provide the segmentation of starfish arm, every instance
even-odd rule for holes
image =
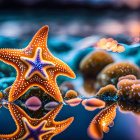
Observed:
[[[46,45],[47,39],[49,28],[48,26],[43,26],[42,28],[38,30],[38,31],[34,36],[33,38],[29,44],[26,48],[27,51],[37,47],[41,47],[42,49],[46,49]]]
[[[47,126],[45,127],[54,127],[55,125],[56,128],[53,132],[58,134],[59,133],[65,130],[72,122],[74,118],[72,117],[67,119],[63,121],[57,122],[54,121],[55,118],[62,108],[63,106],[61,103],[60,105],[52,110],[53,111],[48,112],[48,114],[41,119],[49,120],[47,121],[51,123],[47,123]]]
[[[55,77],[57,77],[59,75],[64,75],[71,78],[75,78],[76,77],[75,74],[72,70],[67,64],[60,60],[59,59],[55,58],[55,68],[54,69],[55,73]]]
[[[50,122],[52,122],[50,123],[46,125],[48,126],[52,125],[51,124],[53,122],[50,120],[54,120],[57,115],[61,110],[63,106],[63,104],[61,104],[55,108],[47,113],[43,118],[42,116],[42,120],[48,120]]]
[[[11,88],[9,95],[9,102],[12,102],[16,100],[26,92],[31,86],[29,82],[25,80],[22,76],[17,76],[17,77]]]
[[[57,122],[55,122],[55,127],[57,128],[53,131],[56,135],[56,132],[58,134],[65,130],[68,126],[69,127],[72,122],[73,122],[74,118],[75,117],[71,117],[63,121]]]
[[[17,139],[18,140],[21,136],[25,135],[26,132],[25,129],[23,121],[20,119],[24,116],[28,117],[26,116],[28,115],[24,112],[23,111],[21,108],[14,104],[10,104],[9,102],[8,106],[13,119],[14,119],[15,122],[17,127],[16,131],[12,134],[2,135],[0,135],[0,140],[10,140]]]
[[[30,67],[27,72],[25,76],[25,79],[29,79],[31,76],[32,74],[33,76],[33,71],[34,73],[35,69]]]
[[[34,66],[35,65],[33,60],[30,59],[25,57],[20,57],[20,58],[27,66],[29,64]]]
[[[73,117],[69,118],[67,120],[59,122],[55,122],[54,127],[55,125],[55,130],[53,132],[49,133],[48,134],[43,136],[42,139],[45,140],[51,140],[53,136],[54,137],[56,135],[57,135],[65,130],[70,126],[74,119]]]
[[[62,108],[63,106],[63,104],[61,104],[55,108],[51,111],[46,114],[42,119],[43,120],[47,120],[48,122],[46,126],[47,127],[56,127],[56,129],[52,132],[56,133],[59,133],[65,130],[72,122],[74,118],[72,117],[67,119],[63,121],[57,122],[54,121],[55,118]]]
[[[40,70],[40,72],[46,80],[48,77],[45,70],[41,69],[43,70]]]
[[[69,128],[69,125],[73,122],[74,118],[72,117],[65,120],[64,121],[56,122],[54,120],[56,116],[60,111],[61,110],[63,105],[62,104],[60,105],[59,106],[55,108],[51,111],[45,116],[41,119],[49,120],[48,121],[48,122],[46,126],[47,127],[55,127],[54,131],[51,132],[53,133],[49,133],[49,134],[42,137],[43,139],[44,140],[50,140],[53,136],[58,134],[65,130],[68,126]]]
[[[116,113],[117,103],[113,103],[113,104],[107,107],[98,113],[92,120],[88,128],[88,134],[91,138],[96,139],[102,139],[103,135],[103,131],[107,129],[108,129],[108,125],[115,119]]]
[[[22,54],[21,50],[13,49],[0,49],[0,60],[4,61],[4,62],[9,64],[10,65],[15,66],[13,67],[17,67],[18,64],[19,66],[20,60],[20,55]]]
[[[37,48],[36,60],[39,64],[41,61],[41,57],[42,59],[41,52],[42,54],[41,48]]]
[[[55,82],[49,78],[48,79],[50,80],[43,80],[43,82],[38,84],[38,86],[40,86],[45,92],[51,96],[56,100],[60,102],[63,102],[63,98],[62,97],[59,89],[56,82]]]

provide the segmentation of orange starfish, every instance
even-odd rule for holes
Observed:
[[[56,58],[51,54],[46,46],[48,31],[48,26],[44,26],[38,31],[29,44],[25,49],[0,49],[0,60],[1,60],[13,66],[17,71],[17,76],[15,81],[10,91],[9,98],[9,102],[14,101],[17,99],[27,91],[30,87],[34,86],[38,86],[40,87],[46,92],[57,100],[61,102],[63,101],[63,100],[56,82],[56,77],[59,75],[63,75],[67,76],[71,78],[75,78],[74,72],[69,68],[70,67],[60,60]]]
[[[34,119],[29,117],[21,108],[14,104],[9,104],[9,108],[12,116],[15,121],[17,126],[17,130],[12,134],[6,135],[0,135],[0,140],[27,140],[31,139],[36,140],[49,140],[54,136],[63,131],[72,123],[73,119],[73,117],[69,118],[66,120],[58,122],[55,122],[54,119],[55,117],[61,109],[62,108],[62,104],[57,107],[45,115],[43,118],[39,119]]]
[[[109,129],[108,125],[113,126],[114,122],[113,121],[116,115],[116,113],[117,103],[115,103],[111,105],[102,110],[101,112],[94,117],[88,129],[88,132],[89,136],[95,139],[101,139],[103,136],[103,131],[106,132],[110,131],[109,130]]]

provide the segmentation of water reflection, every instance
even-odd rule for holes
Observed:
[[[111,125],[109,126],[113,126],[114,122],[113,123],[114,118],[115,120],[116,114],[117,103],[115,103],[111,105],[102,110],[101,112],[94,117],[90,125],[89,124],[88,132],[89,136],[93,138],[94,139],[99,139],[103,138],[103,132],[107,132],[105,133],[109,132],[109,127],[107,126]]]
[[[53,109],[45,115],[45,116],[38,119],[39,118],[32,118],[22,109],[17,105],[15,104],[9,103],[8,106],[9,109],[13,119],[14,119],[15,122],[17,127],[16,131],[12,134],[2,135],[0,135],[0,140],[7,140],[20,139],[27,140],[31,139],[38,140],[42,139],[45,140],[51,139],[51,138],[59,133],[60,133],[66,129],[72,122],[73,121],[73,117],[69,118],[65,120],[57,122],[53,120],[62,108],[63,106],[62,104],[57,106],[57,107]]]
[[[46,111],[44,108],[44,112],[41,108],[35,111],[36,110],[31,110],[24,105],[19,103],[22,103],[18,101],[17,100],[16,104],[9,103],[7,104],[6,100],[2,100],[2,102],[1,102],[6,108],[10,110],[11,115],[15,122],[17,127],[16,131],[12,134],[4,135],[0,135],[0,140],[7,139],[27,139],[27,140],[31,138],[35,140],[38,139],[50,139],[57,134],[62,132],[63,131],[72,123],[73,119],[73,117],[63,121],[55,122],[54,119],[61,109],[62,109],[63,105],[58,103],[54,101],[49,101],[49,102],[45,104],[46,108],[50,108]],[[131,102],[127,100],[109,101],[105,101],[98,99],[95,97],[90,98],[88,97],[81,97],[79,96],[74,98],[65,100],[65,106],[67,106],[72,104],[76,104],[76,100],[81,99],[77,104],[78,105],[83,105],[86,110],[94,113],[93,118],[88,128],[88,124],[87,127],[87,132],[90,138],[95,139],[102,139],[107,135],[103,133],[109,133],[109,127],[112,127],[114,124],[114,119],[119,117],[120,112],[116,114],[117,107],[118,108],[120,109],[118,110],[124,114],[129,113],[131,113],[136,116],[136,121],[139,122],[140,106],[139,102]],[[28,90],[29,97],[25,101],[29,100],[31,97],[31,91],[29,92]],[[97,109],[102,108],[104,108],[99,112],[95,113]],[[136,138],[140,136],[136,132],[135,136]],[[26,95],[27,94],[21,98],[25,99]],[[118,123],[119,122],[115,123],[115,127],[116,127]],[[86,108],[94,108],[93,110],[89,109]],[[32,105],[32,107],[36,107],[36,105]],[[110,133],[112,133],[112,129],[110,129]],[[139,127],[138,123],[136,127],[140,128]],[[104,104],[105,102],[105,106],[100,106]],[[36,89],[35,87],[31,90]],[[75,106],[76,105],[73,106],[73,110]],[[81,113],[80,109],[79,112]],[[37,98],[37,93],[36,96]]]
[[[88,132],[87,130],[89,136],[93,139],[103,139],[103,132],[108,133],[109,131],[109,127],[115,126],[114,125],[113,119],[114,120],[116,116],[117,118],[116,113],[117,106],[121,112],[126,114],[127,113],[133,113],[131,114],[135,115],[137,123],[137,127],[139,128],[139,124],[140,116],[139,117],[140,111],[140,104],[138,103],[131,102],[127,101],[122,101],[112,102],[108,101],[106,104],[106,107],[103,109],[96,115],[95,116],[92,120],[88,128]],[[139,133],[135,133],[134,138],[135,136],[137,140],[138,137],[140,137],[138,134]]]

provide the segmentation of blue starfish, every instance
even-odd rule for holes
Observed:
[[[54,67],[54,64],[50,62],[46,61],[43,61],[42,57],[41,56],[41,48],[37,48],[36,54],[34,58],[30,59],[31,58],[21,57],[21,60],[25,62],[28,66],[29,67],[25,77],[27,79],[32,78],[30,77],[34,74],[38,74],[44,78],[45,79],[49,78],[48,77],[46,72],[46,68]]]
[[[54,128],[50,128],[45,130],[43,130],[44,125],[45,127],[46,121],[41,122],[41,124],[37,127],[31,126],[28,121],[24,118],[23,121],[24,119],[24,124],[25,124],[27,129],[28,135],[24,137],[24,140],[28,140],[32,138],[32,139],[36,140],[40,140],[40,137],[41,135],[51,131],[55,129]]]

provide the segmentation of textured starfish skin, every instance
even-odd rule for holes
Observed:
[[[11,91],[10,89],[9,100],[10,102],[14,101],[24,94],[30,87],[34,86],[38,86],[40,87],[51,96],[55,99],[61,102],[63,101],[62,97],[56,82],[56,77],[59,75],[63,75],[67,76],[71,78],[75,78],[75,74],[74,73],[69,67],[69,66],[60,60],[54,57],[49,51],[46,45],[48,32],[48,26],[44,26],[38,31],[29,44],[25,49],[0,49],[0,60],[4,61],[6,63],[11,65],[15,68],[17,72],[17,76],[15,81],[12,86]],[[26,59],[25,58],[30,60],[34,59],[38,50],[39,48],[40,50],[41,55],[40,59],[41,63],[48,62],[54,66],[47,67],[44,71],[44,69],[42,69],[47,77],[47,78],[42,74],[38,71],[37,70],[33,71],[29,77],[27,75],[30,69],[31,69],[31,65],[26,63],[28,62],[22,59]]]
[[[15,121],[17,126],[17,130],[12,134],[4,135],[0,135],[0,140],[25,140],[29,138],[30,139],[37,140],[35,139],[39,138],[39,140],[49,140],[54,136],[60,133],[66,129],[72,122],[73,121],[73,117],[69,118],[68,119],[63,121],[55,122],[54,119],[61,109],[62,108],[62,104],[57,107],[48,113],[43,117],[39,119],[34,119],[29,117],[21,108],[14,104],[9,104],[9,109],[13,118]],[[41,131],[37,134],[36,132],[34,135],[35,130],[39,130],[40,129]]]
[[[28,70],[26,76],[25,74],[25,79],[27,80],[31,78],[33,75],[33,74],[37,74],[41,76],[42,78],[47,79],[48,77],[47,73],[45,69],[49,68],[53,68],[55,65],[53,63],[45,61],[43,63],[41,56],[41,48],[37,48],[36,55],[33,59],[30,59],[25,57],[21,57],[20,59],[27,64],[30,69]]]
[[[26,129],[27,134],[20,139],[28,140],[31,139],[38,140],[42,139],[42,136],[40,135],[44,135],[49,132],[50,132],[56,128],[51,128],[45,129],[44,127],[47,122],[46,120],[41,122],[40,125],[39,125],[36,127],[32,126],[27,120],[26,118],[23,118],[23,121],[25,126],[27,130]]]
[[[88,132],[89,136],[94,139],[102,139],[103,137],[103,131],[105,132],[109,131],[109,127],[108,127],[110,123],[112,123],[116,116],[116,113],[117,103],[113,103],[113,104],[109,106],[104,109],[98,114],[94,117],[90,125],[89,124]]]

